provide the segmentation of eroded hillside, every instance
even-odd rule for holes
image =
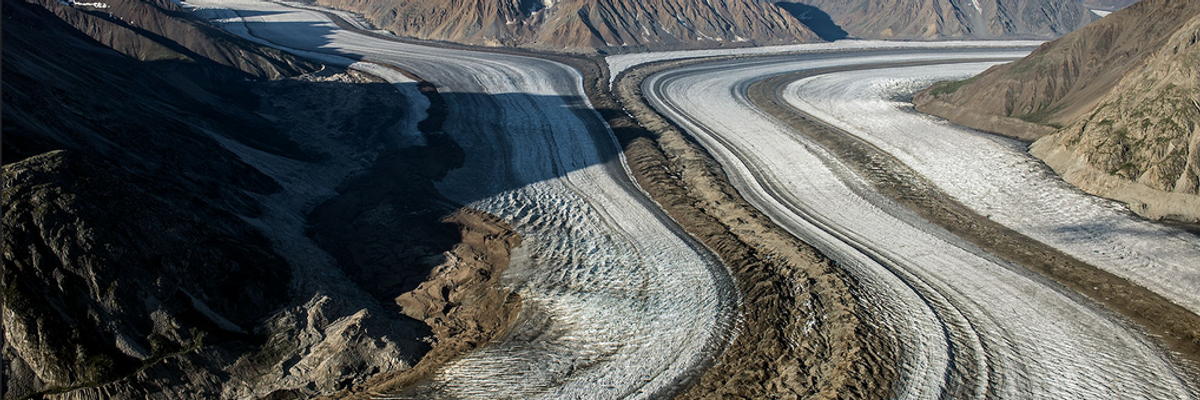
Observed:
[[[318,0],[318,4],[359,12],[375,25],[406,37],[493,46],[519,46],[561,51],[591,52],[598,48],[655,49],[757,45],[821,41],[819,37],[791,15],[769,3],[753,0],[737,0],[706,2],[695,0],[651,0],[647,1],[597,0],[520,1],[512,0],[470,0],[458,2],[432,2],[416,0],[357,1],[341,0]]]
[[[822,0],[799,0],[777,4],[800,4],[816,8],[808,11],[814,18],[823,13],[852,37],[873,39],[1001,38],[1055,38],[1094,21],[1096,17],[1079,3],[1073,0]]]
[[[1200,59],[1196,44],[1200,20],[1200,3],[1183,0],[1144,0],[1065,37],[1045,45],[1023,60],[995,67],[967,81],[938,84],[915,98],[918,108],[968,126],[1035,141],[1031,152],[1042,158],[1069,181],[1090,192],[1129,203],[1134,211],[1146,216],[1194,222],[1200,219],[1200,199],[1197,195],[1198,135],[1200,113],[1197,69]]]

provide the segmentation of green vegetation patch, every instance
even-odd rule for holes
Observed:
[[[956,81],[945,81],[936,83],[931,87],[930,92],[933,96],[938,97],[943,95],[955,93],[962,87],[977,80],[978,76],[976,76],[964,80]]]
[[[1049,65],[1051,61],[1046,58],[1047,52],[1043,51],[1039,51],[1025,59],[1019,60],[1013,63],[1006,73],[1010,76],[1024,74],[1034,71],[1040,72],[1045,70]]]
[[[1064,108],[1061,105],[1060,106],[1045,108],[1026,114],[1015,117],[1027,122],[1043,125],[1050,126],[1056,129],[1062,129],[1062,124],[1048,123],[1047,121]]]

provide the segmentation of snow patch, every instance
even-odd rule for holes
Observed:
[[[100,9],[106,9],[111,7],[107,4],[102,2],[77,2],[73,0],[69,0],[65,3],[60,0],[59,2],[67,5],[74,6],[90,7]]]

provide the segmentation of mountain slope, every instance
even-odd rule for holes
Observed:
[[[104,46],[135,59],[146,61],[177,60],[191,63],[212,64],[235,68],[255,77],[274,78],[295,74],[300,71],[314,69],[312,64],[283,54],[278,50],[251,44],[197,20],[170,0],[108,0],[69,4],[55,0],[32,0],[33,4],[38,4],[75,29]]]
[[[814,7],[825,13],[852,37],[872,39],[1000,38],[1054,38],[1075,30],[1095,20],[1095,16],[1075,0],[800,0],[796,2]]]
[[[362,13],[373,24],[402,36],[492,46],[498,45],[574,51],[592,51],[597,48],[660,49],[732,45],[793,43],[819,41],[815,34],[792,16],[771,4],[753,0],[706,1],[702,0],[652,0],[640,1],[618,0],[467,0],[454,2],[413,0],[317,0],[318,4]]]
[[[1072,183],[1090,192],[1129,203],[1134,211],[1151,218],[1163,218],[1194,222],[1200,220],[1200,198],[1197,192],[1200,158],[1200,50],[1196,49],[1200,27],[1200,3],[1186,0],[1144,0],[1063,38],[1046,44],[1022,60],[993,68],[967,81],[938,84],[914,98],[919,110],[943,116],[961,124],[1036,141],[1030,150]]]
[[[297,74],[313,65],[242,41],[224,42],[222,52],[242,57],[228,66],[179,44],[173,54],[188,54],[188,60],[141,62],[94,41],[95,32],[132,56],[163,48],[164,38],[123,27],[107,14],[56,3],[43,5],[10,0],[4,2],[3,102],[4,164],[3,268],[4,398],[18,398],[41,392],[62,392],[80,398],[164,398],[219,397],[225,385],[240,386],[225,396],[248,397],[256,390],[327,388],[376,368],[391,368],[420,353],[419,343],[375,338],[348,332],[342,345],[349,356],[328,363],[346,368],[346,374],[277,374],[265,384],[253,382],[259,376],[272,376],[278,368],[269,357],[246,358],[240,371],[229,368],[245,355],[257,353],[269,336],[263,320],[312,311],[335,316],[348,311],[327,307],[296,307],[309,299],[290,285],[304,280],[272,245],[270,237],[247,221],[265,213],[261,199],[283,189],[276,180],[248,165],[218,142],[228,140],[262,152],[300,159],[316,156],[287,139],[267,120],[253,113],[264,88],[245,80],[260,75]],[[366,315],[345,322],[361,325],[415,331],[418,327]],[[318,342],[297,342],[276,349],[277,355],[304,358]],[[276,321],[274,331],[315,334],[327,329],[326,324],[299,326]]]
[[[429,350],[429,336],[455,347],[437,353],[442,361],[483,342],[508,322],[516,296],[487,286],[519,239],[493,217],[445,209],[432,183],[462,159],[458,146],[431,127],[426,146],[404,146],[407,100],[393,85],[357,72],[325,68],[226,34],[175,10],[170,3],[114,0],[105,5],[3,0],[3,310],[3,373],[0,378],[3,398],[67,398],[76,399],[307,398],[351,387],[376,374],[404,372]],[[390,256],[343,262],[337,250],[367,248],[359,254]],[[396,297],[407,294],[405,306],[426,323],[402,315]],[[363,212],[370,207],[396,209],[394,218]],[[347,183],[345,197],[336,192],[348,176],[371,185]],[[445,250],[465,261],[437,264]]]
[[[539,0],[466,0],[457,2],[409,0],[316,0],[317,4],[357,12],[378,27],[406,37],[492,46],[511,46],[574,52],[658,50],[812,42],[850,37],[877,39],[1007,38],[1054,38],[1094,21],[1097,17],[1076,0],[807,0],[781,2],[762,0]]]

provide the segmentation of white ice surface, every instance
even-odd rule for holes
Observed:
[[[790,85],[784,92],[784,98],[793,106],[864,139],[896,157],[964,204],[1006,226],[1082,260],[1154,291],[1194,312],[1200,313],[1200,237],[1172,228],[1146,221],[1127,211],[1121,204],[1085,194],[1064,182],[1038,160],[1027,153],[1024,143],[966,129],[912,111],[910,103],[894,100],[897,96],[910,94],[938,80],[961,79],[980,72],[991,64],[959,64],[942,66],[834,73],[804,79]]]
[[[719,160],[739,191],[786,229],[821,249],[855,276],[864,289],[865,298],[887,330],[899,339],[897,398],[1110,399],[1195,399],[1195,385],[1146,337],[1077,294],[1061,291],[1046,279],[1004,261],[931,224],[883,196],[823,148],[754,107],[745,96],[747,85],[766,76],[792,71],[904,61],[974,57],[1019,57],[1022,53],[1004,52],[959,54],[915,51],[903,55],[844,54],[832,59],[807,55],[709,63],[659,73],[644,81],[643,91],[655,107],[691,133]],[[868,113],[853,113],[846,117],[876,120]]]
[[[465,166],[451,172],[438,187],[450,200],[503,217],[524,239],[505,278],[524,300],[518,324],[503,338],[449,366],[422,389],[421,398],[649,398],[673,390],[684,377],[711,361],[729,339],[736,312],[736,291],[725,267],[679,230],[629,181],[614,140],[582,94],[582,77],[564,65],[532,58],[422,47],[343,31],[317,11],[252,0],[199,0],[187,2],[234,33],[322,61],[342,65],[360,61],[397,66],[435,84],[451,111],[443,128],[466,152]]]
[[[916,41],[912,42],[898,41],[864,40],[845,39],[834,42],[721,49],[668,51],[622,54],[605,57],[610,74],[610,84],[625,70],[638,65],[655,62],[685,59],[724,56],[745,56],[775,54],[823,54],[869,50],[909,50],[932,49],[968,49],[1034,47],[1044,42],[1029,40],[962,41]]]

